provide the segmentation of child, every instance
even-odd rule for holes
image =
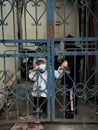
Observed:
[[[48,76],[47,67],[47,62],[45,58],[35,58],[33,62],[34,69],[32,70],[30,70],[29,75],[30,80],[34,81],[33,89],[32,94],[34,97],[34,109],[36,112],[40,112],[42,108],[43,115],[42,116],[46,114],[47,104],[47,80]],[[62,77],[63,75],[63,69],[66,67],[68,67],[68,63],[69,62],[65,61],[60,65],[62,66],[59,66],[58,70],[54,70],[54,75],[56,79],[58,79]]]

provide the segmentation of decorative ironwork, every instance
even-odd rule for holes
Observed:
[[[91,0],[80,0],[82,1],[74,0],[10,0],[0,0],[0,62],[0,95],[3,99],[2,113],[0,113],[0,120],[4,120],[7,119],[12,121],[17,120],[22,116],[33,115],[31,114],[37,115],[37,120],[42,121],[42,108],[47,101],[47,118],[45,118],[45,121],[58,121],[63,122],[67,120],[70,122],[74,121],[79,122],[84,121],[84,116],[86,122],[98,122],[97,116],[98,102],[98,65],[98,47],[97,43],[98,41],[97,30],[95,30],[97,23],[97,14],[95,13],[95,9],[97,13],[97,9]],[[46,83],[46,89],[40,90],[39,84],[37,87],[38,93],[36,97],[37,105],[34,104],[34,98],[31,93],[36,91],[33,88],[34,82],[29,78],[29,74],[34,68],[34,58],[38,59],[39,57],[43,57],[47,59],[47,77],[45,80],[42,76],[43,81]],[[60,66],[60,62],[56,62],[58,57],[62,59],[59,60],[68,60],[68,68],[64,69],[62,78],[55,80],[55,71],[53,70],[58,70],[57,65]],[[47,96],[40,105],[39,97],[42,92],[46,94]],[[40,71],[36,72],[37,76],[41,76]],[[56,33],[59,33],[59,36],[56,36]],[[45,93],[47,88],[47,94]]]

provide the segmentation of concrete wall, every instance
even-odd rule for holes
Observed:
[[[0,27],[0,35],[1,33],[0,37],[1,41],[3,39],[17,39],[17,30],[18,32],[17,23],[17,18],[16,11],[16,7],[12,8],[10,3],[6,1],[2,3],[5,5],[1,7],[3,8],[2,9],[3,15],[0,11],[0,17],[1,21],[2,19],[4,20],[4,24],[1,24]],[[15,67],[14,62],[15,64],[15,58],[8,57],[8,59],[6,56],[5,60],[2,56],[2,59],[0,56],[0,70],[4,70],[5,69],[7,70],[13,74],[15,71]],[[16,46],[15,44],[7,43],[0,43],[0,54],[5,54],[3,53],[8,54],[8,53],[11,54],[15,53],[13,51],[13,50],[17,50],[17,47],[14,46]],[[16,59],[17,63],[17,67],[18,65],[18,59]],[[9,1],[12,2],[12,0]],[[10,73],[9,75],[11,75]]]
[[[27,5],[26,8],[26,10],[23,10],[22,17],[23,15],[22,20],[22,27],[23,39],[27,38],[28,39],[46,39],[47,37],[47,25],[46,20],[47,22],[46,15],[46,4],[45,6],[46,1],[45,3],[41,2],[39,2],[39,6],[37,6],[37,8],[34,6],[32,5],[35,3],[31,2],[29,2],[25,5]],[[35,23],[36,20],[38,20],[38,23]],[[37,9],[37,14],[35,10]]]
[[[47,39],[47,22],[46,5],[44,4],[47,4],[45,0],[45,3],[41,2],[38,4],[41,5],[37,7],[37,15],[35,12],[36,9],[35,6],[32,6],[33,2],[28,2],[26,10],[23,10],[22,15],[22,33],[23,39],[27,38],[28,39]],[[54,26],[55,38],[59,38],[67,36],[69,34],[73,35],[74,36],[79,36],[79,31],[78,8],[74,8],[74,3],[71,1],[67,1],[65,7],[61,1],[55,3],[56,5],[55,4],[54,19]],[[34,20],[38,19],[38,24],[36,24]],[[66,23],[64,28],[64,21],[62,20],[66,19]],[[60,24],[61,25],[57,25],[58,21]],[[59,7],[59,8],[55,8],[57,7]],[[62,19],[60,17],[61,15]]]
[[[67,1],[65,5],[59,1],[60,2],[56,3],[56,8],[57,6],[55,13],[55,37],[57,38],[61,37],[65,37],[69,34],[71,34],[73,36],[79,36],[79,20],[78,11],[78,7],[76,7],[75,9],[74,4],[73,2],[69,0],[70,1]],[[56,26],[56,22],[57,24],[59,21],[60,25],[58,26]]]

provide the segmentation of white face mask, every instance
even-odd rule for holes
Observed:
[[[46,64],[40,64],[40,66],[39,67],[41,72],[44,72],[46,69]]]

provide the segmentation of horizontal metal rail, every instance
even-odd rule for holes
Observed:
[[[91,41],[95,42],[98,41],[98,37],[76,37],[72,38],[56,38],[52,39],[53,40],[55,41],[53,42],[60,41],[69,41],[80,42],[78,41],[85,42],[93,42]],[[48,42],[46,41],[48,40],[46,39],[36,39],[38,40],[34,39],[19,39],[21,40],[15,39],[3,39],[5,40],[0,40],[0,43],[23,43],[21,44],[26,43],[35,43],[44,42]],[[51,37],[50,39],[47,39],[49,40],[51,40]]]

